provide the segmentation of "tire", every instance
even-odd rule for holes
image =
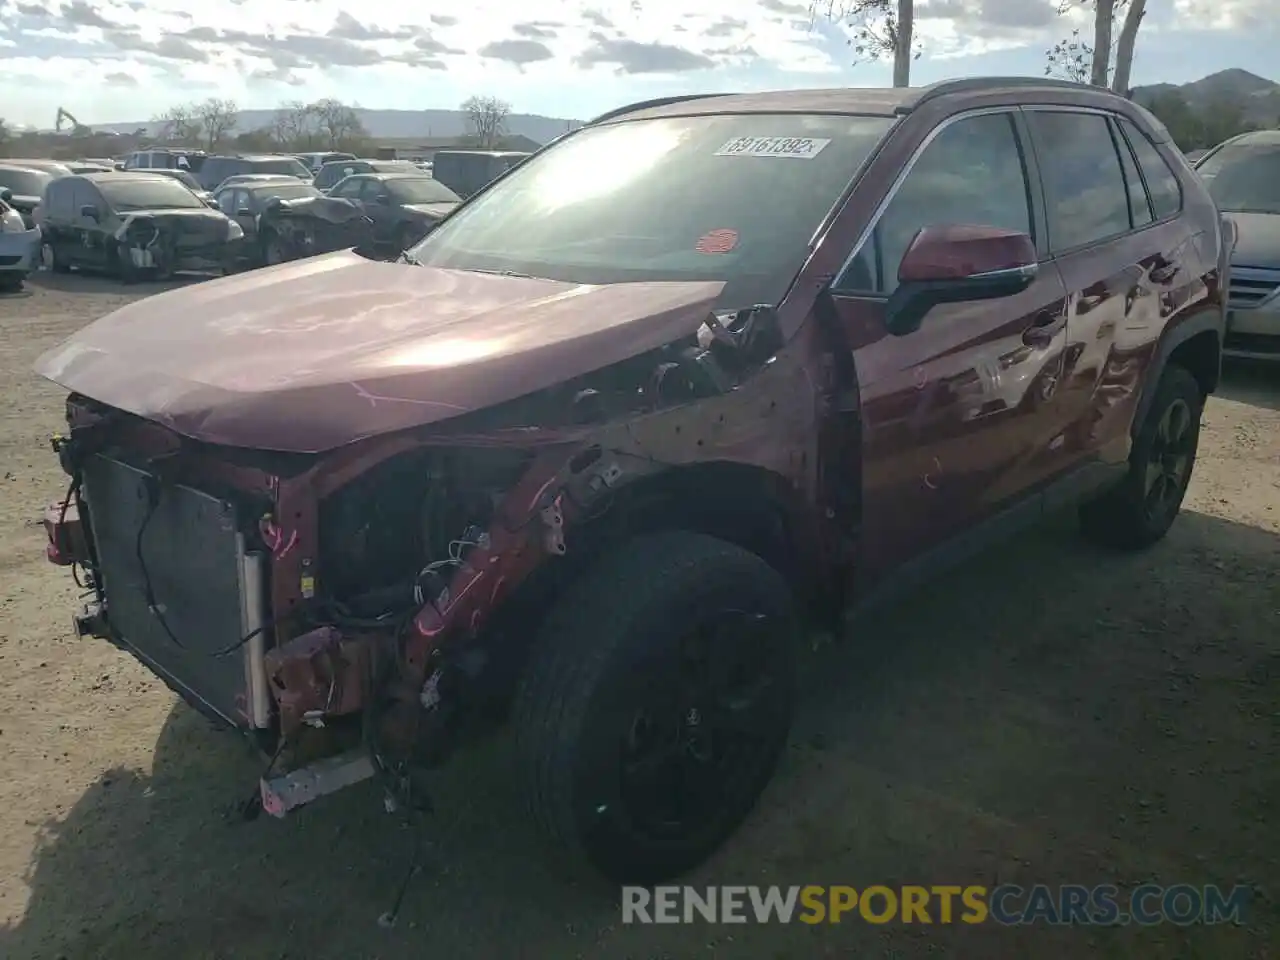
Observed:
[[[283,245],[277,234],[269,232],[262,237],[262,261],[264,266],[271,266],[281,264],[288,261]]]
[[[698,534],[669,532],[633,539],[565,589],[542,625],[516,696],[514,712],[518,760],[532,817],[556,845],[616,883],[652,884],[682,874],[710,856],[741,824],[770,780],[787,739],[793,708],[797,624],[790,590],[783,577],[760,558],[732,544]],[[709,663],[724,680],[738,667],[742,676],[718,690],[705,682]],[[691,804],[682,821],[670,807],[675,800]],[[679,788],[668,779],[680,765]],[[701,792],[689,786],[698,776]]]
[[[12,271],[0,272],[0,293],[16,293],[21,292],[26,277],[26,273],[20,273]]]
[[[1183,367],[1170,363],[1163,372],[1151,405],[1132,445],[1127,475],[1118,485],[1080,508],[1081,531],[1087,539],[1102,546],[1127,550],[1143,549],[1163,539],[1178,514],[1194,468],[1204,396],[1194,376]]]
[[[58,253],[56,244],[48,244],[48,263],[50,271],[57,274],[69,274],[71,269],[70,265],[63,260]]]
[[[114,248],[114,253],[113,257],[116,277],[124,284],[129,285],[138,283],[141,278],[141,271],[132,262],[128,256],[126,248],[118,243]]]

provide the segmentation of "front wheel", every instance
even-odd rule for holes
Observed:
[[[796,624],[790,589],[782,576],[758,557],[730,543],[697,534],[674,532],[635,538],[565,590],[542,626],[516,699],[514,715],[524,786],[534,818],[556,843],[616,882],[651,884],[682,874],[705,860],[744,820],[772,775],[787,738],[793,709]]]
[[[288,258],[285,252],[283,243],[278,235],[273,232],[268,232],[262,238],[262,257],[264,265],[272,266],[284,263]]]
[[[1081,530],[1087,539],[1104,546],[1122,549],[1142,549],[1164,538],[1180,510],[1196,459],[1204,396],[1194,376],[1187,369],[1170,363],[1163,372],[1150,407],[1131,447],[1128,472],[1122,482],[1099,498],[1083,505],[1080,510]]]
[[[117,244],[114,248],[114,271],[117,277],[122,283],[130,285],[138,283],[142,278],[141,269],[134,264],[130,256],[128,248],[123,244]]]

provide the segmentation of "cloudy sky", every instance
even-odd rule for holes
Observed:
[[[11,123],[49,126],[59,105],[87,123],[147,120],[175,101],[227,95],[244,107],[271,107],[282,101],[332,96],[370,108],[451,108],[471,94],[494,94],[512,103],[517,111],[582,119],[626,101],[678,92],[888,84],[889,68],[877,63],[855,65],[844,28],[809,16],[806,0],[544,0],[435,0],[431,4],[360,0],[0,0],[0,115]],[[1239,67],[1279,80],[1280,18],[1273,14],[1280,0],[1149,0],[1135,64],[1134,83],[1185,82],[1227,67]],[[917,0],[917,27],[925,53],[913,68],[915,84],[961,75],[1043,73],[1045,49],[1070,31],[1073,20],[1056,14],[1059,0]]]

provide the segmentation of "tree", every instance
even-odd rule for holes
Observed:
[[[192,111],[202,126],[206,149],[211,151],[221,143],[234,128],[238,119],[238,108],[236,102],[230,99],[210,98],[193,106]]]
[[[307,109],[314,117],[320,132],[328,149],[337,150],[351,141],[367,135],[355,109],[329,97],[311,104]]]
[[[856,32],[854,38],[849,41],[858,59],[877,60],[888,57],[893,60],[893,86],[898,87],[909,87],[911,62],[919,57],[920,51],[914,37],[914,0],[813,0],[809,13],[834,21],[845,23]]]
[[[276,142],[282,146],[303,150],[307,150],[315,146],[315,141],[318,137],[315,115],[308,104],[301,101],[292,101],[281,104],[275,111],[271,125],[272,134]]]
[[[1146,0],[1060,0],[1059,13],[1064,14],[1074,8],[1092,5],[1094,17],[1094,37],[1092,45],[1082,39],[1078,30],[1046,52],[1047,58],[1046,75],[1109,88],[1125,96],[1129,95],[1132,64],[1138,31],[1146,10]],[[1124,17],[1118,36],[1114,32],[1115,18],[1122,9]]]
[[[152,120],[159,128],[158,136],[162,141],[175,143],[185,146],[194,146],[200,139],[203,129],[201,122],[195,115],[193,107],[188,104],[178,104]]]
[[[461,103],[461,108],[466,114],[466,124],[468,135],[478,147],[489,149],[496,148],[507,131],[507,121],[511,111],[511,104],[491,96],[473,96]]]

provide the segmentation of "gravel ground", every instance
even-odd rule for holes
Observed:
[[[0,470],[0,670],[11,682],[0,708],[0,955],[7,958],[375,958],[438,956],[659,958],[844,956],[1260,958],[1280,955],[1277,723],[1280,711],[1280,371],[1235,370],[1206,410],[1199,462],[1186,508],[1167,540],[1146,554],[1116,558],[1083,546],[1065,517],[921,590],[912,600],[863,624],[857,639],[813,654],[808,699],[780,774],[747,827],[692,883],[866,884],[1251,883],[1258,888],[1244,927],[1059,929],[867,924],[854,918],[836,926],[622,926],[615,891],[573,874],[547,851],[522,817],[501,738],[439,774],[429,864],[409,890],[399,926],[378,927],[402,872],[408,836],[365,786],[339,794],[286,821],[238,822],[232,812],[251,790],[259,765],[234,736],[218,734],[129,658],[102,642],[75,641],[68,630],[75,592],[66,574],[45,564],[38,510],[64,486],[46,439],[60,426],[61,393],[29,373],[37,353],[99,315],[158,287],[124,288],[107,280],[44,275],[22,295],[0,298]]]

